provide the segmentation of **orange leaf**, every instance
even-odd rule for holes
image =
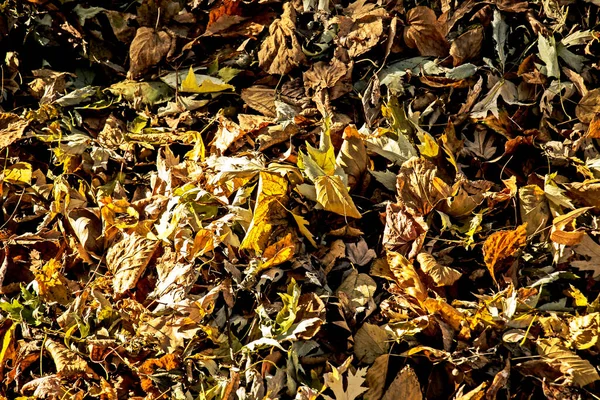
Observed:
[[[501,261],[514,255],[518,249],[526,245],[526,228],[527,224],[526,223],[512,230],[499,231],[489,236],[486,240],[483,246],[484,260],[487,267],[497,285],[497,282],[495,276],[495,266]]]

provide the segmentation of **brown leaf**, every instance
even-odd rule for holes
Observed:
[[[0,150],[8,146],[17,140],[22,137],[25,130],[29,124],[28,120],[20,118],[18,115],[11,113],[3,113],[3,111],[0,115]]]
[[[56,366],[57,374],[62,377],[69,377],[77,375],[90,374],[95,375],[88,365],[86,361],[76,353],[69,349],[59,342],[47,338],[44,343],[45,348],[50,354]]]
[[[128,79],[136,79],[142,75],[151,68],[157,65],[172,52],[175,48],[174,38],[166,31],[156,31],[155,29],[146,27],[141,27],[137,30],[136,35],[131,44],[129,53],[130,59],[130,67],[128,73]]]
[[[248,106],[268,117],[276,117],[275,106],[275,90],[267,87],[259,86],[253,86],[242,90],[241,97]]]
[[[393,203],[388,203],[386,209],[385,226],[383,236],[383,244],[387,249],[397,251],[405,255],[410,258],[414,258],[418,253],[423,245],[428,227],[422,217],[416,217],[411,214],[403,207]]]
[[[483,245],[484,261],[491,275],[496,283],[497,283],[495,276],[496,267],[500,261],[513,256],[520,248],[526,246],[526,228],[527,224],[522,224],[514,230],[505,230],[494,233],[487,238]]]
[[[434,11],[428,7],[423,6],[419,6],[411,9],[407,13],[407,26],[404,31],[404,39],[408,47],[417,49],[422,56],[447,57],[450,45],[443,35],[443,27],[438,21]]]
[[[451,191],[450,187],[437,177],[437,168],[430,162],[422,158],[414,157],[403,163],[397,178],[397,189],[398,203],[406,208],[409,212],[415,216],[425,216],[433,209],[440,200],[449,197]]]
[[[285,75],[294,68],[304,63],[306,59],[296,35],[296,13],[291,3],[285,3],[283,7],[283,13],[280,19],[273,22],[269,29],[270,36],[262,43],[258,56],[260,67],[270,74],[276,74]]]
[[[323,114],[331,114],[330,106],[329,102],[338,98],[352,90],[352,84],[350,79],[352,71],[352,63],[347,64],[336,58],[334,58],[330,63],[320,62],[315,63],[310,69],[303,74],[304,84],[307,93],[311,96],[317,107]]]
[[[504,369],[503,369],[496,374],[490,387],[487,389],[485,398],[488,400],[495,400],[498,392],[503,388],[505,388],[510,376],[511,365],[510,364],[510,360],[507,359],[505,365]]]
[[[402,370],[395,378],[382,398],[382,400],[422,400],[423,397],[418,379],[414,371],[410,366],[406,366]]]
[[[452,42],[449,52],[453,59],[453,65],[458,66],[463,64],[468,61],[476,59],[479,56],[483,39],[483,28],[482,26],[472,29],[464,33]]]
[[[581,122],[586,123],[590,123],[596,114],[600,113],[600,88],[590,90],[587,94],[583,96],[576,107],[575,111],[577,116]]]
[[[344,11],[345,16],[336,16],[329,24],[338,24],[338,36],[341,45],[348,49],[348,57],[354,58],[367,52],[378,43],[383,33],[383,24],[382,20],[388,15],[384,8],[379,7],[375,4],[366,2],[366,0],[359,0],[349,5]]]
[[[374,362],[367,372],[366,378],[366,382],[369,389],[365,394],[364,398],[371,400],[380,400],[384,393],[388,369],[389,359],[390,357],[387,353],[376,358]]]
[[[349,124],[344,130],[343,136],[344,141],[337,157],[337,164],[343,168],[348,177],[348,184],[351,189],[355,189],[360,182],[367,168],[368,158],[366,148],[355,127]]]
[[[585,234],[585,232],[581,230],[576,230],[575,222],[577,218],[594,207],[583,207],[569,212],[569,213],[555,217],[553,221],[550,236],[550,238],[553,242],[569,246],[573,246],[579,243]]]
[[[113,273],[113,287],[115,294],[120,294],[130,289],[134,288],[149,262],[153,254],[158,247],[159,242],[145,238],[134,233],[130,235],[126,233],[121,241],[109,248],[106,257],[106,262],[108,269]]]

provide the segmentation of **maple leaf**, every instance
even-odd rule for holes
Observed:
[[[498,147],[493,146],[494,142],[493,136],[487,135],[485,131],[476,131],[474,135],[474,141],[465,140],[465,146],[464,151],[468,152],[472,154],[485,160],[491,159],[494,155]]]
[[[362,386],[365,381],[365,377],[367,373],[367,368],[357,369],[355,374],[349,369],[347,375],[346,374],[347,384],[344,388],[344,381],[342,373],[348,368],[349,362],[351,360],[351,356],[341,367],[337,368],[331,366],[332,372],[324,374],[325,381],[325,385],[332,390],[335,395],[335,400],[353,400],[369,389]],[[329,400],[334,400],[334,399],[324,394],[323,397]]]

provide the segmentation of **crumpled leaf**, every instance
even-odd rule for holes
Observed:
[[[537,185],[529,185],[519,188],[519,201],[521,220],[525,223],[527,223],[527,235],[530,236],[536,233],[543,232],[550,218],[550,211],[548,203],[545,196],[545,192]]]
[[[76,353],[66,347],[62,344],[52,339],[46,339],[44,342],[44,347],[50,354],[55,364],[58,376],[63,377],[71,377],[77,375],[95,375],[84,359]]]
[[[414,258],[418,253],[423,245],[428,227],[422,216],[415,216],[410,213],[402,206],[392,203],[388,203],[386,207],[386,214],[385,225],[382,242],[387,249],[399,252],[410,258]]]
[[[527,224],[522,224],[514,230],[505,230],[496,232],[489,236],[483,244],[484,261],[490,273],[496,283],[497,283],[495,276],[497,264],[507,258],[511,257],[522,247],[526,246],[526,230]]]
[[[387,14],[384,8],[379,7],[375,4],[369,3],[365,0],[357,0],[344,9],[344,15],[334,17],[329,24],[338,24],[338,36],[340,44],[348,49],[348,54],[350,58],[355,58],[365,53],[375,46],[378,42],[383,33],[383,25],[382,20]]]
[[[300,44],[296,36],[296,13],[291,3],[284,3],[281,18],[273,22],[269,28],[269,36],[263,43],[258,54],[259,62],[260,67],[270,74],[277,74],[284,75],[290,72],[294,68],[305,62],[305,57]]]
[[[356,188],[360,183],[367,168],[368,158],[366,148],[363,141],[354,127],[348,126],[344,131],[343,137],[344,141],[336,160],[337,165],[341,166],[348,177],[348,185],[352,188]]]

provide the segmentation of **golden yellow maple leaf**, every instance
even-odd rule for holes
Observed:
[[[484,261],[495,283],[497,283],[495,276],[495,269],[498,263],[499,262],[514,255],[518,249],[526,245],[526,231],[527,223],[521,225],[514,230],[506,230],[497,232],[489,236],[483,244]]]
[[[264,270],[291,260],[295,253],[295,244],[292,238],[292,234],[288,233],[284,238],[274,243],[267,247],[261,256],[267,260],[262,264],[261,264],[258,270]]]

